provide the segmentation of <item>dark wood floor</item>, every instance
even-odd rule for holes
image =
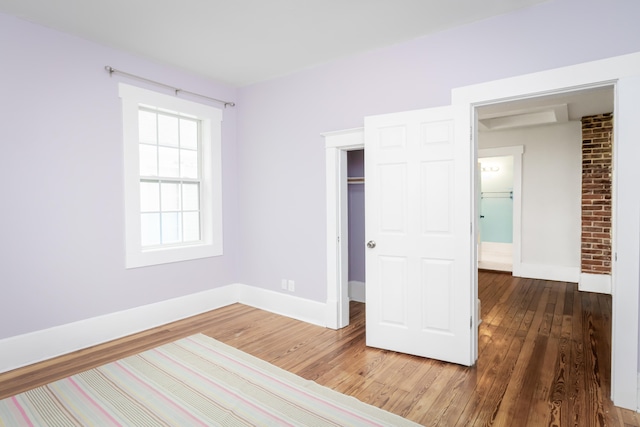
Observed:
[[[195,333],[203,333],[306,378],[425,425],[450,426],[640,426],[640,417],[634,412],[614,407],[610,400],[610,377],[611,297],[606,295],[578,292],[575,284],[515,278],[503,273],[481,272],[479,287],[483,321],[479,330],[479,359],[477,365],[469,368],[382,350],[367,348],[364,343],[364,304],[351,303],[351,325],[341,330],[334,331],[237,304],[126,338],[0,375],[0,399],[69,375]]]

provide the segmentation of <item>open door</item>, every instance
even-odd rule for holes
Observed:
[[[454,137],[455,125],[454,110],[452,106],[390,114],[365,118],[365,161],[367,180],[365,199],[367,216],[366,227],[367,244],[366,343],[370,346],[466,365],[474,364],[471,329],[475,327],[472,317],[471,259],[472,255],[471,158],[471,143],[456,143]]]

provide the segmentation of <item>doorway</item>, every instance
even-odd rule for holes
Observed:
[[[348,276],[349,300],[364,303],[366,302],[366,290],[365,233],[365,201],[364,197],[365,191],[364,158],[364,149],[347,151],[347,180],[348,204],[347,208],[348,246]]]
[[[613,247],[614,255],[612,285],[613,309],[612,346],[611,357],[612,399],[616,405],[630,409],[637,409],[638,385],[637,367],[638,359],[638,284],[640,280],[640,272],[637,267],[637,261],[640,257],[640,225],[637,220],[640,215],[640,196],[634,186],[640,179],[640,171],[632,160],[640,155],[640,148],[635,142],[640,136],[634,115],[640,95],[640,53],[623,56],[536,73],[452,90],[452,102],[463,110],[460,127],[472,130],[471,140],[477,148],[477,128],[476,123],[478,108],[516,100],[528,99],[551,94],[559,94],[606,86],[615,87],[614,173],[615,187],[613,198]],[[471,348],[477,349],[478,341],[476,336]],[[477,293],[477,280],[474,288]]]
[[[491,157],[478,157],[480,172],[479,214],[478,249],[478,268],[512,272],[513,215],[513,160],[511,156]]]
[[[321,134],[325,140],[326,191],[327,217],[327,281],[326,326],[333,329],[339,329],[345,327],[349,324],[349,242],[348,215],[348,152],[356,150],[364,150],[364,128],[356,128],[341,131],[329,132]]]
[[[520,274],[521,245],[522,189],[522,157],[524,149],[522,145],[478,149],[478,159],[481,164],[478,170],[479,184],[476,196],[479,214],[478,259],[478,268],[485,269],[511,272],[515,275]],[[482,162],[486,163],[483,169]]]
[[[580,283],[581,275],[581,237],[584,230],[581,222],[582,140],[582,118],[614,112],[614,89],[612,84],[499,103],[478,107],[478,160],[486,163],[478,174],[482,186],[489,185],[488,191],[479,191],[479,247],[478,258],[480,268],[485,268],[504,270],[499,263],[501,259],[509,257],[508,235],[486,236],[485,232],[496,234],[494,230],[486,226],[491,219],[484,210],[488,209],[494,220],[502,214],[496,210],[511,203],[508,183],[504,183],[502,171],[505,167],[509,173],[509,164],[502,164],[499,149],[508,150],[511,144],[518,143],[520,154],[514,154],[520,161],[518,169],[526,171],[514,174],[520,179],[517,187],[524,188],[520,196],[514,185],[514,206],[517,198],[522,207],[518,213],[514,212],[514,245],[519,252],[514,254],[514,275],[519,277]],[[488,260],[483,250],[487,245],[492,252]],[[503,227],[507,221],[498,219]]]

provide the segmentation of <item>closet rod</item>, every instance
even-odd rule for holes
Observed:
[[[228,106],[235,107],[235,103],[230,101],[226,101],[204,95],[197,93],[188,91],[169,85],[149,79],[133,74],[122,71],[114,68],[110,66],[104,66],[105,70],[109,72],[111,77],[114,73],[118,74],[142,81],[153,84],[173,90],[176,96],[180,92],[199,97],[210,100],[216,102],[224,104],[225,108]]]
[[[513,191],[490,191],[486,192],[481,192],[481,198],[508,198],[513,199]]]

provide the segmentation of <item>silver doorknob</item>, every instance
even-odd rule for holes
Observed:
[[[376,245],[375,241],[371,241],[373,240],[370,241],[366,243],[368,244],[366,244],[368,248],[372,249],[376,247]]]

